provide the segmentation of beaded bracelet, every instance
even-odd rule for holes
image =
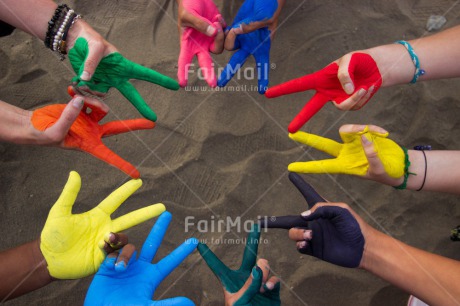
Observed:
[[[416,70],[415,71],[414,76],[410,83],[416,83],[416,82],[420,76],[425,74],[425,70],[421,69],[420,68],[420,63],[417,55],[410,44],[406,41],[402,40],[395,42],[402,45],[407,49],[407,50],[411,58]]]
[[[45,46],[53,51],[57,52],[61,60],[65,60],[66,48],[66,43],[67,35],[69,31],[77,20],[82,16],[77,14],[65,4],[60,4],[56,9],[54,14],[51,19],[48,23],[48,30],[46,34],[44,42]]]
[[[407,185],[408,177],[410,175],[414,175],[414,173],[410,173],[408,170],[411,163],[410,163],[407,149],[402,147],[403,152],[404,150],[405,160],[404,175],[404,179],[402,184],[397,186],[392,186],[396,189],[397,189],[401,190],[406,189]]]
[[[51,37],[53,37],[56,33],[56,29],[59,25],[59,21],[62,17],[62,14],[63,10],[66,14],[66,11],[70,8],[65,4],[60,4],[56,9],[52,17],[48,23],[48,29],[46,34],[45,37],[44,43],[47,48],[51,48]]]

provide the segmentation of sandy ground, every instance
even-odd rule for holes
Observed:
[[[303,159],[320,159],[326,156],[300,147],[287,137],[287,125],[313,93],[307,92],[270,100],[254,92],[170,91],[143,81],[133,81],[135,85],[159,117],[156,129],[111,137],[105,144],[139,168],[144,186],[120,208],[116,216],[148,204],[163,202],[173,215],[173,221],[156,259],[163,257],[186,238],[192,236],[211,242],[211,238],[245,238],[245,233],[199,233],[196,226],[185,232],[185,217],[194,215],[195,221],[242,216],[242,220],[252,220],[261,215],[294,214],[305,210],[305,202],[287,179],[287,165],[304,155]],[[363,1],[310,0],[306,1],[288,1],[280,18],[280,26],[272,47],[270,81],[272,85],[318,70],[346,52],[424,35],[428,15],[447,13],[447,28],[459,24],[460,6],[448,11],[455,2],[451,0]],[[71,170],[77,170],[82,178],[82,188],[74,212],[88,211],[127,179],[123,173],[85,154],[52,148],[20,146],[2,143],[0,149],[2,179],[0,185],[2,249],[13,247],[31,240],[39,235],[51,206],[57,199]],[[434,149],[459,149],[460,84],[458,79],[383,88],[362,111],[342,114],[329,104],[301,129],[338,140],[338,128],[345,123],[372,123],[387,128],[394,140],[407,147],[419,144],[431,144]],[[382,227],[391,235],[413,246],[458,260],[460,244],[449,241],[450,229],[459,224],[460,212],[457,196],[434,193],[397,191],[389,187],[347,176],[304,175],[328,200],[348,203],[371,224]],[[259,254],[270,261],[273,271],[282,278],[281,297],[284,305],[404,305],[409,295],[364,271],[340,268],[299,254],[282,229],[263,233]],[[98,0],[80,0],[69,3],[98,31],[117,47],[128,58],[175,78],[179,49],[175,2],[171,0],[130,0],[120,1]],[[68,61],[61,63],[40,41],[16,30],[11,36],[0,39],[0,99],[24,108],[32,109],[53,103],[67,103],[66,88],[73,74]],[[220,305],[224,299],[220,285],[196,251],[160,285],[154,299],[184,295],[195,301],[197,305]],[[82,305],[91,278],[74,281],[60,281],[7,303],[7,305]],[[107,120],[139,117],[137,111],[115,90],[105,100],[113,109]],[[243,244],[210,244],[211,248],[232,268],[237,268],[242,255]],[[132,242],[140,247],[154,221],[150,221],[127,231]],[[226,20],[230,24],[242,1],[217,1]],[[213,58],[219,66],[224,66],[232,54],[228,52]],[[257,81],[240,79],[228,86],[255,85]],[[206,86],[205,82],[192,75],[189,85]],[[254,66],[252,59],[245,66]]]

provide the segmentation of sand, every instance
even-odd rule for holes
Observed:
[[[287,164],[298,159],[321,159],[327,156],[299,146],[287,137],[287,125],[313,93],[309,92],[269,100],[255,92],[170,91],[143,81],[132,82],[156,112],[159,118],[155,129],[111,137],[105,142],[109,147],[139,168],[144,186],[124,204],[115,215],[120,215],[148,204],[163,202],[173,215],[173,221],[155,261],[169,253],[187,237],[194,236],[200,239],[245,238],[245,233],[200,233],[195,225],[185,232],[186,216],[194,216],[196,221],[242,216],[242,221],[253,220],[260,215],[300,214],[307,206],[287,178]],[[270,86],[317,70],[350,51],[425,35],[425,24],[430,14],[443,14],[456,2],[451,0],[367,1],[310,0],[306,1],[288,1],[280,17],[280,27],[272,46]],[[2,249],[13,247],[38,237],[51,207],[58,197],[71,170],[77,170],[82,178],[82,189],[73,212],[81,212],[91,209],[113,190],[128,179],[123,173],[86,154],[52,148],[24,146],[2,143],[0,147],[2,181],[0,185]],[[459,149],[460,99],[459,80],[445,80],[381,89],[364,109],[358,112],[342,113],[329,104],[301,129],[338,140],[338,128],[344,123],[377,124],[390,131],[392,139],[408,148],[418,144],[431,144],[434,149]],[[458,260],[460,244],[449,241],[450,229],[459,224],[460,212],[457,196],[436,193],[400,191],[372,182],[341,175],[303,175],[326,199],[348,203],[373,226],[381,226],[392,236],[416,247]],[[269,260],[273,271],[282,278],[281,297],[284,305],[405,305],[408,294],[362,270],[341,268],[298,253],[284,230],[271,230],[263,235],[259,255]],[[179,43],[176,25],[176,6],[173,0],[80,1],[69,2],[98,31],[119,48],[126,57],[172,77],[176,77]],[[0,39],[0,99],[23,108],[32,109],[52,103],[67,103],[66,88],[73,74],[67,61],[61,63],[41,42],[16,30],[12,35]],[[198,305],[221,305],[223,300],[222,288],[196,251],[160,285],[155,294],[155,299],[181,295],[189,297]],[[60,281],[9,302],[5,305],[81,305],[92,278],[73,281]],[[117,91],[111,91],[105,100],[113,109],[107,120],[140,117],[137,112]],[[237,268],[242,257],[243,244],[210,244],[210,247],[232,268]],[[140,247],[154,221],[149,221],[127,231],[132,242]],[[230,23],[242,1],[217,1],[226,20]],[[444,28],[460,24],[458,4],[445,15],[448,21]],[[224,66],[232,54],[228,52],[214,57],[217,65]],[[240,79],[228,86],[255,85],[257,81]],[[189,85],[206,86],[205,82],[192,75]],[[254,66],[251,59],[245,66]]]

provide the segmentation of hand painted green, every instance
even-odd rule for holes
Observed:
[[[199,243],[197,249],[209,267],[218,278],[227,292],[233,293],[238,292],[243,286],[252,273],[253,278],[253,282],[242,296],[234,305],[242,306],[243,305],[260,305],[277,306],[281,304],[279,293],[280,287],[278,282],[273,290],[267,290],[263,293],[259,292],[262,282],[263,272],[256,264],[260,232],[259,225],[255,224],[252,230],[248,235],[241,265],[239,269],[235,270],[231,270],[210,250],[206,244]]]
[[[154,111],[150,108],[136,89],[129,81],[131,79],[137,79],[146,81],[157,84],[169,89],[175,90],[179,90],[179,83],[175,80],[127,59],[117,52],[108,55],[102,59],[90,81],[84,81],[79,78],[83,72],[85,63],[89,53],[88,42],[83,38],[78,38],[74,46],[69,52],[69,60],[74,70],[77,75],[72,80],[76,87],[86,86],[92,91],[103,93],[107,93],[110,88],[114,87],[128,99],[144,117],[155,122],[157,117]]]

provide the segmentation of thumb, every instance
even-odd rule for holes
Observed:
[[[79,115],[84,103],[83,97],[79,96],[75,96],[66,106],[62,112],[59,118],[55,124],[46,130],[46,134],[52,139],[64,139],[72,125],[75,121]]]
[[[84,62],[84,66],[83,71],[79,77],[84,81],[90,81],[95,72],[97,67],[104,56],[104,45],[102,44],[96,44],[92,45],[89,41],[88,44],[88,53],[86,58]]]
[[[250,277],[246,282],[244,285],[237,294],[242,294],[240,298],[237,300],[237,304],[245,305],[250,303],[254,296],[259,293],[260,289],[262,285],[263,275],[263,273],[260,267],[256,266],[252,269],[252,272]]]
[[[382,173],[386,172],[385,171],[384,167],[379,157],[377,152],[374,147],[374,143],[369,139],[370,135],[367,133],[361,136],[361,140],[364,152],[368,161],[369,167],[369,168],[368,172],[377,173],[377,174]]]
[[[355,88],[349,72],[349,67],[351,59],[351,55],[349,54],[345,54],[340,60],[339,58],[338,64],[339,68],[338,69],[338,74],[337,76],[342,87],[345,92],[349,95],[350,95],[354,92]]]

